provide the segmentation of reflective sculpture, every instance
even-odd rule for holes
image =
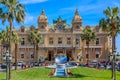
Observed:
[[[52,71],[50,75],[53,76],[67,76],[73,74],[70,72],[68,72],[68,68],[75,68],[75,66],[70,66],[72,65],[67,64],[67,57],[65,56],[58,55],[55,59],[55,64],[47,66],[45,67],[54,69],[53,73]]]

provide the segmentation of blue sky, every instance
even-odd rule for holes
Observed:
[[[113,7],[114,7],[118,6],[120,9],[120,0],[19,0],[21,3],[25,5],[26,9],[25,8],[26,13],[25,22],[20,24],[15,23],[15,22],[13,23],[14,25],[17,29],[22,25],[24,25],[28,27],[32,25],[37,26],[37,21],[38,17],[41,13],[41,10],[44,9],[44,10],[49,22],[49,25],[52,24],[53,19],[57,19],[58,17],[59,16],[60,16],[67,21],[67,23],[71,25],[72,20],[76,9],[76,7],[79,11],[79,13],[82,18],[83,22],[83,26],[89,25],[92,26],[98,25],[100,19],[104,17],[105,17],[103,13],[103,9],[104,11],[108,6]],[[118,36],[117,37],[117,49],[119,49],[118,51],[120,51],[120,45],[119,47],[120,43],[120,35]],[[2,25],[0,22],[0,26],[3,30],[5,25]]]

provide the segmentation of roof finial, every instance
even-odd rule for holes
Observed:
[[[44,15],[44,9],[42,9],[41,15]]]
[[[79,15],[78,10],[79,9],[76,9],[75,14],[75,15]]]

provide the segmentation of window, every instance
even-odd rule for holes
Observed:
[[[58,44],[62,44],[62,38],[58,38]]]
[[[76,38],[76,44],[79,44],[79,39]]]
[[[21,38],[21,45],[25,45],[25,41],[24,38]]]
[[[99,38],[97,38],[96,41],[96,45],[100,44],[99,43]]]
[[[24,52],[21,52],[21,58],[24,58]]]
[[[90,55],[86,54],[86,58],[90,57],[88,56]]]
[[[71,38],[67,38],[67,44],[71,44]]]
[[[88,39],[87,41],[86,39],[86,45],[90,44],[89,43]]]
[[[21,58],[24,58],[24,54],[21,54]]]
[[[30,52],[30,56],[32,60],[34,57],[34,52],[32,52],[34,51]]]
[[[77,24],[76,29],[79,29],[79,26]]]
[[[112,39],[110,37],[110,46],[112,46]]]
[[[24,32],[24,28],[21,28],[21,32]]]
[[[99,54],[96,54],[96,58],[99,58]]]
[[[62,30],[62,25],[59,25],[58,28],[58,30]]]
[[[53,44],[53,38],[49,38],[49,44]]]
[[[42,24],[41,29],[44,29],[44,26]]]
[[[96,56],[96,58],[99,58],[99,51],[97,49],[95,52]]]
[[[40,44],[44,44],[44,38],[43,36],[40,42]]]

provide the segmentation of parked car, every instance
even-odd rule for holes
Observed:
[[[2,64],[0,62],[0,68]]]
[[[68,62],[69,65],[73,66],[77,66],[77,63],[75,62]]]
[[[108,62],[106,65],[106,69],[112,69],[112,62]]]
[[[112,68],[112,63],[108,63],[106,66],[106,70],[107,69],[111,70]],[[115,70],[116,70],[120,71],[120,64],[116,63],[115,66]]]
[[[100,66],[101,65],[97,62],[89,62],[88,65],[88,67],[95,68]]]
[[[39,62],[39,66],[43,66],[45,63],[46,62]]]
[[[106,67],[106,63],[107,62],[103,61],[98,63],[100,64],[99,67],[100,68],[105,69]]]
[[[2,64],[1,65],[1,69],[6,69],[7,67],[6,63]]]
[[[26,64],[22,61],[19,61],[17,65],[20,66],[24,65]]]
[[[78,66],[82,67],[86,67],[86,65],[84,64],[79,64]]]
[[[34,66],[39,66],[39,63],[38,62],[34,62]]]
[[[120,71],[120,60],[117,64],[117,70]]]
[[[18,65],[17,64],[17,63],[13,63],[12,66]]]

